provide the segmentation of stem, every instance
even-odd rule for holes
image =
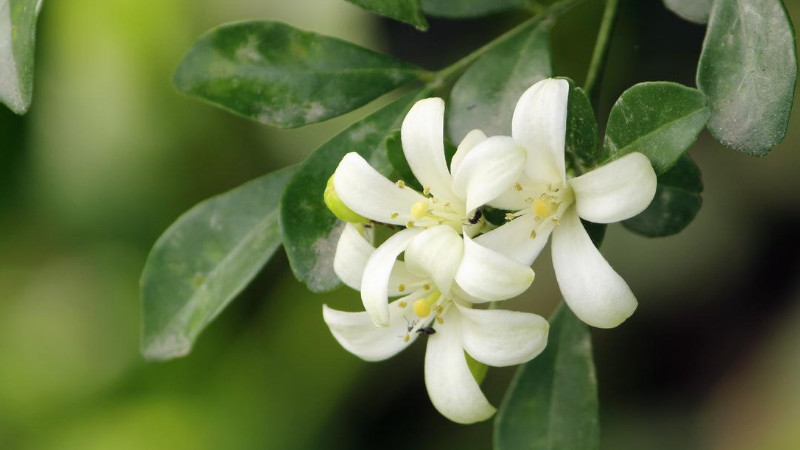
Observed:
[[[533,24],[540,22],[546,17],[555,17],[565,12],[585,0],[562,0],[546,8],[542,13],[530,18],[481,47],[447,67],[432,74],[432,78],[428,85],[435,87],[440,86],[459,74],[483,55],[527,29]]]
[[[606,3],[601,23],[585,83],[584,89],[596,109],[598,93],[597,87],[601,80],[603,75],[605,64],[609,50],[610,38],[616,20],[619,4],[619,0],[606,0]]]

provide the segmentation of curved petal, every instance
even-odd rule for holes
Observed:
[[[576,198],[577,213],[580,217],[595,223],[613,223],[633,217],[643,211],[650,203],[655,195],[657,184],[657,177],[648,158],[640,153],[631,153],[614,161],[580,176],[569,180]]]
[[[430,278],[417,276],[411,273],[406,266],[405,261],[396,261],[389,279],[388,294],[389,297],[393,297],[401,295],[405,295],[421,287],[425,284],[429,282]]]
[[[453,189],[456,195],[466,200],[466,209],[468,213],[494,199],[513,187],[522,174],[526,158],[525,150],[512,138],[504,136],[493,136],[478,144],[461,162],[457,170],[453,170]]]
[[[411,208],[415,203],[427,200],[422,195],[407,187],[400,187],[386,178],[369,165],[367,161],[357,153],[353,152],[346,154],[335,171],[333,182],[336,193],[343,202],[352,210],[362,216],[380,222],[398,225],[403,225],[414,219],[411,215]]]
[[[596,248],[582,225],[574,207],[570,207],[561,218],[561,223],[553,233],[552,256],[556,277],[562,294],[569,307],[580,319],[590,325],[601,328],[611,328],[620,324],[631,315],[636,308],[637,302],[628,285],[612,268]]]
[[[524,265],[529,266],[533,263],[545,246],[555,225],[552,221],[548,220],[541,223],[537,221],[533,214],[525,214],[487,233],[475,238],[475,242],[496,252],[503,254]]]
[[[436,326],[436,333],[428,337],[425,359],[425,383],[430,398],[434,406],[442,415],[457,423],[467,424],[486,420],[494,414],[495,409],[487,400],[469,369],[460,340],[459,321],[456,316],[448,314],[443,323]]]
[[[353,224],[347,223],[339,239],[333,263],[334,271],[344,284],[356,290],[360,290],[362,277],[367,261],[370,256],[375,249],[372,245]]]
[[[534,280],[534,272],[528,265],[522,264],[502,254],[482,246],[464,235],[464,256],[455,278],[457,284],[470,296],[486,301],[501,301],[519,295],[527,289]]]
[[[465,351],[476,360],[490,366],[501,367],[524,363],[535,357],[545,349],[547,343],[549,324],[543,317],[529,313],[504,310],[484,310],[472,309],[456,304],[461,316],[460,324],[461,338]]]
[[[502,194],[488,203],[489,206],[500,209],[512,211],[517,211],[525,209],[532,205],[527,199],[536,197],[548,190],[548,184],[535,183],[531,180],[523,173],[518,180],[519,185],[502,193]],[[520,187],[523,189],[518,189]]]
[[[455,174],[463,158],[476,146],[487,139],[486,135],[479,129],[472,130],[463,138],[451,160],[450,165],[450,173]]]
[[[429,187],[431,192],[436,196],[454,199],[450,188],[451,177],[447,167],[444,151],[444,101],[439,98],[429,98],[418,101],[414,104],[404,119],[401,128],[401,137],[404,155],[412,171],[422,186]]]
[[[402,230],[389,238],[374,251],[367,261],[361,283],[361,298],[366,311],[370,314],[374,323],[380,326],[389,326],[388,287],[391,274],[397,258],[405,249],[409,241],[423,230],[414,228]]]
[[[556,79],[546,79],[536,83],[522,94],[515,108],[512,119],[512,136],[528,150],[528,159],[525,170],[529,177],[536,181],[551,183],[565,183],[565,142],[569,84],[566,80]]]
[[[405,309],[400,307],[400,301],[394,301],[389,306],[392,318],[388,327],[376,327],[367,312],[346,312],[335,310],[323,304],[323,318],[335,338],[346,350],[367,361],[377,361],[386,359],[405,349],[417,337],[417,333],[408,333],[408,322],[404,316]],[[408,334],[408,341],[404,339]]]
[[[411,273],[421,277],[426,275],[432,279],[443,296],[448,296],[456,272],[459,268],[464,250],[464,244],[462,239],[450,226],[440,225],[426,230],[414,237],[408,244],[404,258],[407,268]]]

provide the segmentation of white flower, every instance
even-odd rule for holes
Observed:
[[[577,177],[568,178],[565,168],[565,140],[569,84],[566,80],[548,79],[536,83],[523,94],[516,105],[512,121],[512,138],[527,151],[524,172],[519,179],[507,184],[508,190],[488,204],[498,208],[513,211],[508,218],[513,220],[494,230],[475,238],[476,242],[513,258],[523,264],[532,264],[553,233],[552,257],[557,280],[565,300],[576,315],[590,325],[603,328],[616,327],[632,314],[637,305],[636,299],[625,282],[611,267],[595,247],[581,223],[580,219],[603,224],[621,221],[636,215],[648,206],[655,194],[657,180],[648,158],[640,153],[632,153]],[[468,155],[461,165],[473,164]]]
[[[421,334],[429,335],[425,359],[425,383],[432,402],[439,412],[455,422],[471,423],[488,419],[496,409],[488,402],[469,369],[465,352],[477,361],[492,366],[507,366],[526,362],[540,353],[547,344],[548,323],[541,317],[533,314],[501,310],[473,309],[471,303],[457,294],[458,288],[444,289],[435,281],[444,272],[454,274],[461,263],[455,258],[436,262],[429,260],[438,250],[429,246],[447,246],[461,239],[451,227],[444,225],[431,228],[427,233],[412,229],[402,231],[389,239],[409,240],[405,261],[395,261],[396,254],[387,251],[385,256],[391,259],[388,274],[378,280],[368,280],[368,266],[381,258],[375,258],[382,250],[375,250],[354,225],[348,224],[341,237],[334,264],[337,273],[346,284],[357,289],[361,286],[378,289],[380,284],[392,294],[406,294],[387,306],[389,320],[386,327],[376,327],[369,312],[342,312],[323,306],[323,317],[337,341],[347,350],[365,360],[374,361],[386,359],[401,351]],[[491,251],[482,248],[466,237],[463,253]],[[443,279],[452,284],[452,274]],[[409,269],[416,265],[417,276]]]
[[[422,193],[416,192],[401,181],[394,183],[379,173],[356,152],[346,154],[333,175],[333,192],[326,192],[327,197],[343,203],[351,213],[374,221],[408,227],[384,242],[365,265],[363,281],[351,286],[360,290],[365,308],[377,325],[388,326],[390,322],[389,296],[413,291],[407,302],[428,298],[420,283],[390,281],[392,268],[399,255],[405,252],[404,272],[417,277],[426,276],[437,286],[441,298],[448,298],[454,278],[474,297],[487,301],[507,299],[524,291],[533,280],[533,273],[528,266],[474,244],[469,238],[482,227],[481,219],[474,215],[475,209],[497,196],[522,175],[526,151],[509,137],[500,136],[488,138],[478,130],[471,131],[460,144],[448,170],[445,157],[443,132],[444,102],[436,97],[416,102],[404,119],[401,130],[404,155],[415,176],[424,188]],[[348,250],[337,249],[338,272],[343,280],[348,277],[339,273],[349,271],[348,266],[359,267],[347,261]]]

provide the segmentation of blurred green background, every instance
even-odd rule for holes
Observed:
[[[181,213],[199,201],[269,171],[300,161],[321,142],[375,105],[341,118],[298,130],[282,131],[259,126],[179,95],[171,86],[172,71],[197,37],[211,27],[233,20],[259,18],[278,20],[404,57],[431,69],[443,66],[521,19],[513,13],[465,23],[433,20],[429,34],[376,18],[341,0],[108,0],[46,1],[39,24],[34,104],[23,119],[0,107],[0,449],[489,449],[492,422],[467,427],[451,424],[434,412],[423,389],[421,344],[384,363],[364,363],[337,346],[320,318],[322,302],[354,311],[360,303],[355,292],[342,289],[327,295],[312,295],[292,278],[283,255],[276,257],[256,280],[204,334],[190,357],[162,364],[146,364],[138,354],[140,311],[137,280],[149,249],[161,232]],[[706,201],[695,222],[679,236],[655,240],[636,237],[618,226],[611,227],[603,250],[641,301],[637,313],[617,330],[594,330],[604,449],[800,449],[800,301],[800,115],[794,113],[786,139],[768,158],[754,159],[720,147],[705,132],[691,153],[703,170]],[[624,1],[603,86],[602,114],[626,87],[643,80],[672,80],[691,84],[705,28],[681,21],[663,8],[659,0]],[[556,73],[582,80],[600,18],[601,2],[593,0],[570,12],[554,29]],[[511,301],[514,307],[548,313],[559,295],[547,260],[537,263],[537,285],[526,298]],[[498,405],[513,370],[492,370],[483,388]],[[788,0],[791,15],[800,24],[800,0]]]

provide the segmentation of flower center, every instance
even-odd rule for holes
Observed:
[[[518,183],[514,188],[525,196],[525,202],[530,204],[530,207],[506,215],[506,220],[510,220],[528,214],[534,214],[535,225],[530,234],[531,239],[535,238],[543,228],[558,225],[560,218],[564,212],[574,201],[574,195],[569,185],[559,185],[561,186],[548,185],[544,187],[540,186],[525,186]]]
[[[427,198],[414,203],[411,207],[409,212],[412,219],[405,225],[409,228],[416,227],[427,228],[440,225],[446,225],[450,226],[460,234],[464,225],[472,224],[466,216],[465,205],[460,201],[451,201],[436,197],[431,195],[430,189],[426,187],[421,194]],[[404,189],[410,189],[405,183],[400,180],[395,184]],[[391,216],[396,217],[396,213]]]
[[[416,320],[409,320],[406,334],[402,337],[404,342],[408,342],[412,334],[417,333],[431,334],[435,333],[433,326],[436,323],[440,324],[444,322],[443,316],[446,311],[453,302],[452,298],[443,298],[440,291],[436,289],[431,290],[430,284],[425,284],[412,293],[408,295],[400,301],[400,308],[407,308],[410,304],[410,309],[416,317]]]

